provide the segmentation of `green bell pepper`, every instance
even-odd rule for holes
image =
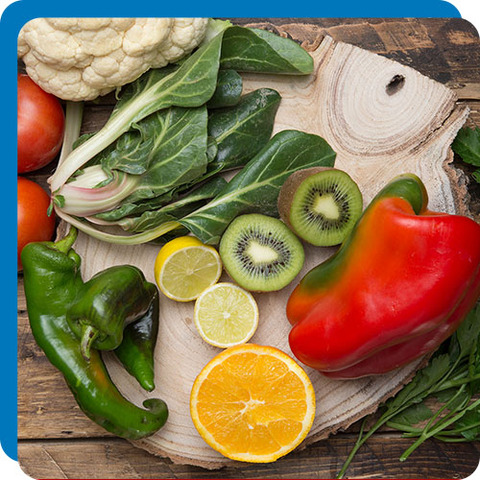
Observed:
[[[136,378],[140,385],[147,391],[153,391],[155,387],[154,380],[154,351],[159,328],[159,306],[158,291],[156,290],[155,297],[152,301],[148,310],[144,316],[139,320],[128,325],[123,332],[123,340],[119,347],[113,351],[129,373]]]
[[[68,309],[67,320],[72,330],[81,341],[82,352],[87,360],[90,356],[90,350],[92,346],[99,350],[113,350],[119,346],[123,339],[124,327],[142,317],[148,310],[154,298],[158,298],[156,286],[146,281],[144,275],[137,267],[129,265],[112,266],[98,273],[78,288],[76,297]]]

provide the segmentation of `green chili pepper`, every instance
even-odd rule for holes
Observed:
[[[168,414],[167,406],[162,400],[154,398],[144,400],[143,409],[131,403],[124,398],[113,383],[97,350],[91,350],[89,362],[82,355],[79,340],[69,326],[66,317],[68,308],[75,299],[83,284],[80,272],[80,258],[72,248],[77,232],[72,228],[67,236],[59,242],[37,242],[28,244],[21,253],[23,268],[25,293],[30,324],[35,340],[53,365],[62,372],[68,385],[80,407],[88,417],[110,432],[122,437],[133,440],[145,437],[154,433],[165,424]]]
[[[156,295],[152,301],[146,314],[140,319],[126,327],[123,334],[123,340],[119,347],[113,351],[129,373],[135,377],[143,388],[148,391],[153,391],[155,387],[154,380],[154,352],[159,326],[159,304],[158,291],[155,289]]]
[[[113,350],[121,344],[125,326],[141,318],[147,311],[154,298],[158,295],[156,286],[146,281],[142,272],[136,267],[130,265],[112,266],[98,273],[80,287],[77,291],[77,296],[69,308],[67,315],[67,320],[72,330],[81,341],[82,353],[87,360],[90,356],[91,347],[100,350]]]

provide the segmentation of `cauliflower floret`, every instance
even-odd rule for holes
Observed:
[[[29,76],[46,91],[64,100],[77,101],[92,100],[136,79],[150,68],[159,68],[176,61],[192,51],[204,38],[208,23],[208,18],[38,18],[28,22],[21,30],[18,39],[18,55],[24,62]]]

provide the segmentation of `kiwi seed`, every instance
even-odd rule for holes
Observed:
[[[231,278],[244,288],[251,291],[274,291],[279,290],[289,284],[301,270],[305,258],[302,244],[289,228],[279,219],[260,214],[247,214],[238,217],[230,224],[221,239],[219,251],[224,267]]]
[[[357,185],[347,173],[339,169],[316,167],[296,172],[289,177],[282,187],[279,195],[278,206],[281,217],[299,237],[316,246],[331,246],[341,244],[351,231],[362,212],[363,206],[362,195]]]

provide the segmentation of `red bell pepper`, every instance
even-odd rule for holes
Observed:
[[[350,235],[334,255],[308,273],[292,293],[287,304],[287,316],[293,327],[289,336],[290,349],[299,360],[333,378],[352,378],[388,372],[434,350],[455,331],[480,296],[480,225],[468,217],[427,211],[428,197],[423,183],[415,175],[407,174],[395,178],[372,200]]]

